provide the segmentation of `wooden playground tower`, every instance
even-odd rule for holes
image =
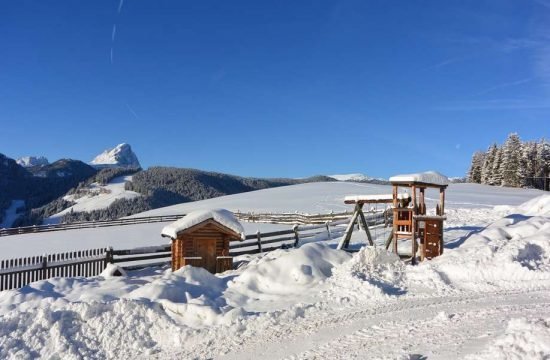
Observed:
[[[398,245],[400,241],[406,240],[411,242],[411,251],[410,256],[411,263],[415,264],[419,241],[421,250],[420,256],[421,260],[429,259],[443,254],[443,224],[446,219],[445,212],[445,191],[448,185],[448,179],[435,171],[417,174],[395,176],[390,178],[393,191],[391,195],[350,196],[345,199],[345,204],[355,204],[355,210],[344,236],[338,246],[339,249],[347,249],[351,238],[354,224],[359,221],[366,233],[370,245],[374,244],[362,208],[366,204],[375,204],[384,203],[393,205],[393,226],[390,235],[386,241],[386,250],[393,244],[392,250],[401,257],[410,257],[406,254],[400,254]],[[425,193],[428,188],[439,189],[439,202],[436,206],[435,215],[426,215]],[[398,188],[406,188],[408,192],[400,193]]]

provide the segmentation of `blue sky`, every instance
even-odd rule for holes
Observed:
[[[473,151],[504,140],[509,132],[518,132],[524,140],[549,137],[550,93],[550,1],[509,0],[479,1],[148,1],[3,1],[0,12],[0,151],[8,156],[45,155],[50,161],[65,157],[89,161],[98,153],[123,141],[131,144],[144,167],[159,165],[197,168],[250,176],[295,176],[356,172],[385,177],[398,173],[435,169],[451,176],[464,175]]]

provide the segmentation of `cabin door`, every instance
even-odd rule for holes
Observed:
[[[197,256],[202,257],[203,267],[212,273],[216,273],[216,239],[200,239],[197,243]]]

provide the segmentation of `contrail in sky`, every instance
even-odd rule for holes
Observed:
[[[110,52],[110,61],[112,65],[114,62],[114,44],[116,36],[116,24],[117,23],[113,24],[112,36],[112,40]],[[120,0],[119,3],[117,13],[117,15],[120,15],[121,12],[123,7],[124,1],[125,0]]]

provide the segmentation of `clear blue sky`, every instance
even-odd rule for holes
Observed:
[[[354,172],[385,177],[398,173],[435,169],[451,176],[464,175],[474,150],[486,148],[491,142],[502,142],[508,133],[515,131],[525,140],[550,136],[550,0],[435,1],[156,1],[3,1],[0,8],[0,152],[14,158],[26,155],[45,155],[51,160],[67,157],[88,161],[104,149],[125,141],[131,144],[144,167],[159,165],[198,168],[252,176],[298,176]]]

